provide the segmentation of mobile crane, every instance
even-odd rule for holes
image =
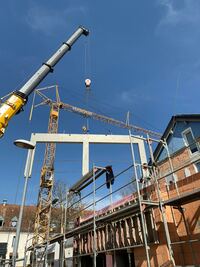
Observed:
[[[80,26],[71,36],[67,41],[63,43],[60,47],[49,59],[49,60],[42,64],[42,65],[34,74],[19,90],[12,92],[7,100],[1,104],[0,111],[0,139],[4,135],[6,127],[7,127],[10,120],[14,115],[18,113],[22,110],[24,105],[27,103],[28,97],[40,83],[48,74],[49,72],[53,72],[53,68],[68,51],[70,51],[72,46],[76,41],[82,34],[86,36],[89,34],[89,30],[82,26]]]

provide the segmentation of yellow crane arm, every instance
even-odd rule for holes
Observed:
[[[4,134],[6,128],[10,119],[17,113],[20,111],[26,102],[26,98],[21,97],[21,96],[16,93],[14,93],[1,105],[0,110],[0,136],[1,138]]]
[[[24,106],[27,101],[28,97],[48,74],[49,72],[53,72],[53,68],[66,53],[70,50],[72,46],[76,41],[82,34],[86,36],[90,33],[89,32],[85,27],[80,26],[71,36],[67,41],[63,43],[55,53],[44,63],[42,65],[28,81],[23,85],[19,91],[17,91],[13,92],[9,98],[3,103],[2,104],[0,108],[0,136],[1,138],[4,134],[6,128],[10,119],[17,113],[21,111],[22,107]]]

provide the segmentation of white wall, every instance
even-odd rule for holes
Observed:
[[[24,252],[26,245],[26,241],[27,243],[27,247],[29,247],[32,243],[32,239],[33,234],[23,233],[23,231],[20,235],[19,245],[18,250],[18,258],[24,258]],[[6,259],[9,259],[9,254],[12,253],[13,253],[13,248],[12,244],[13,240],[13,236],[16,236],[16,232],[0,232],[0,242],[4,242],[8,244],[7,246],[7,250]],[[23,266],[23,262],[21,261],[22,262],[17,262],[16,266]],[[27,241],[28,239],[28,243]]]

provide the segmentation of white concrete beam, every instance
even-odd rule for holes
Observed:
[[[112,144],[130,144],[130,140],[129,135],[102,135],[82,134],[55,134],[37,133],[33,133],[31,137],[31,140],[41,143],[51,142],[60,143],[82,143],[87,140],[89,143],[94,144],[107,144],[105,143]],[[137,143],[141,141],[139,139],[133,138],[132,143]]]
[[[92,144],[130,144],[130,136],[128,135],[104,135],[82,134],[57,134],[37,133],[33,133],[31,136],[31,142],[38,143],[46,143],[50,142],[61,143],[76,143],[83,144],[82,165],[82,173],[83,175],[89,171],[89,145]],[[138,144],[139,151],[140,155],[141,163],[146,163],[147,161],[144,144],[143,140],[137,138],[131,137],[132,139],[132,143],[137,144]]]

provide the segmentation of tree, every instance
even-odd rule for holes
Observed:
[[[54,184],[54,186],[52,194],[52,200],[56,200],[54,205],[52,208],[51,224],[53,229],[54,228],[52,232],[55,233],[59,233],[57,232],[63,233],[72,227],[75,221],[77,221],[80,216],[83,206],[80,201],[80,196],[79,194],[69,193],[66,185],[63,181],[57,180]]]

